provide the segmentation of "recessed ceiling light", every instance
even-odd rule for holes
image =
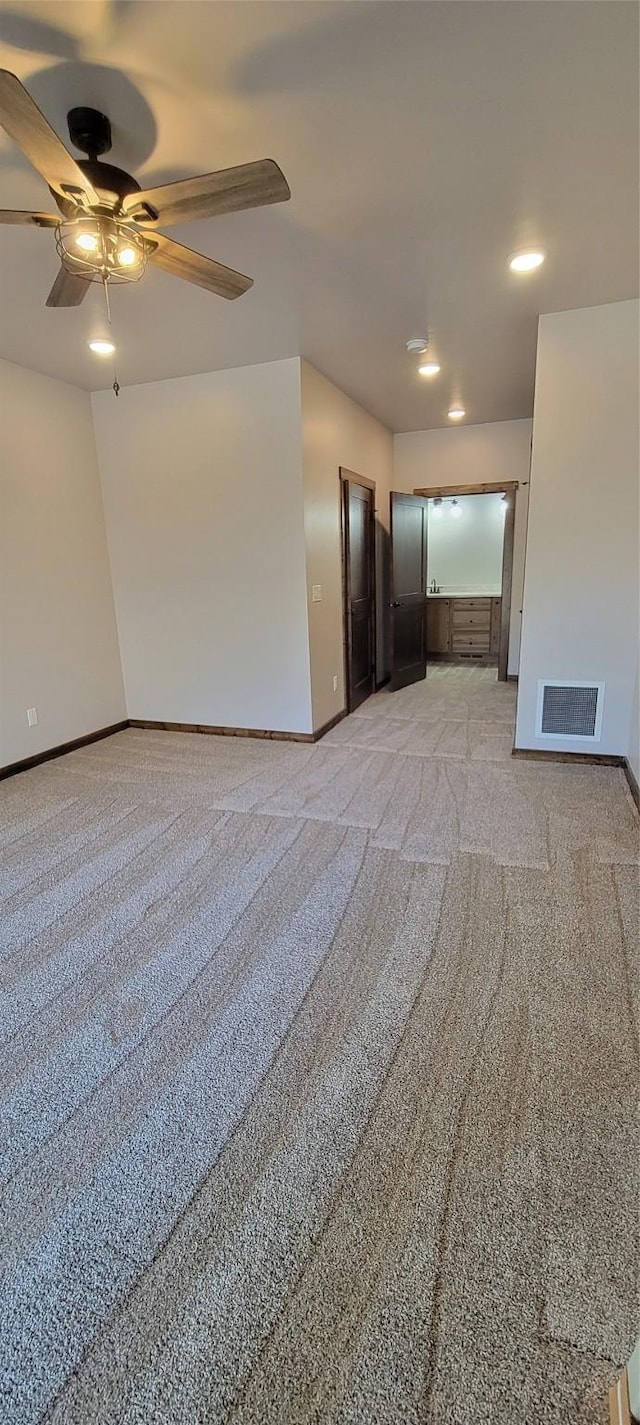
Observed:
[[[466,413],[464,409],[460,406],[456,406],[449,409],[448,413],[449,419],[454,420],[454,421],[463,419]]]
[[[102,356],[106,356],[111,354],[115,351],[115,347],[113,343],[107,340],[98,339],[89,342],[89,347],[93,352]]]
[[[419,365],[418,370],[419,374],[429,377],[437,375],[440,370],[440,365],[435,361],[428,361]]]
[[[509,265],[512,270],[521,273],[532,271],[541,266],[545,259],[545,253],[539,251],[530,251],[513,254],[509,260]]]
[[[95,234],[88,232],[81,232],[76,239],[76,245],[84,251],[95,251],[98,244],[98,240]]]
[[[119,249],[117,256],[118,265],[125,267],[132,266],[138,261],[138,253],[132,246],[126,246]]]

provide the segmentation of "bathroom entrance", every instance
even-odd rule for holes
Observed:
[[[499,680],[507,679],[513,558],[515,503],[517,481],[503,485],[461,486],[422,489],[414,492],[427,500],[427,547],[426,649],[428,661],[497,667]]]

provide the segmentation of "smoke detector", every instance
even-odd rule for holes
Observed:
[[[422,354],[427,350],[428,344],[428,339],[424,337],[416,337],[406,341],[406,348],[409,353],[415,353]]]

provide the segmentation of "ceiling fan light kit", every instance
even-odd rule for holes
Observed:
[[[80,304],[93,281],[101,281],[107,293],[110,283],[140,280],[148,262],[175,276],[232,301],[253,286],[252,279],[173,241],[158,229],[173,224],[285,201],[291,197],[287,182],[275,161],[266,159],[164,185],[143,192],[133,176],[101,159],[111,149],[111,125],[107,116],[89,107],[73,107],[67,117],[71,142],[87,156],[76,160],[68,151],[15,74],[0,69],[0,124],[46,181],[60,213],[0,211],[0,223],[31,225],[53,229],[61,267],[47,300],[48,307],[72,307]]]
[[[56,248],[62,264],[66,271],[89,282],[111,282],[115,283],[138,281],[144,273],[147,260],[146,246],[138,230],[109,217],[83,217],[60,223],[55,231]]]

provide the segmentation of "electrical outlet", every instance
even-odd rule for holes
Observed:
[[[37,709],[33,707],[26,710],[27,723],[30,728],[38,724],[38,720]]]
[[[333,679],[333,691],[336,692],[338,691],[338,676],[334,674]]]
[[[322,601],[322,586],[318,584],[312,586],[312,602],[318,602]]]

